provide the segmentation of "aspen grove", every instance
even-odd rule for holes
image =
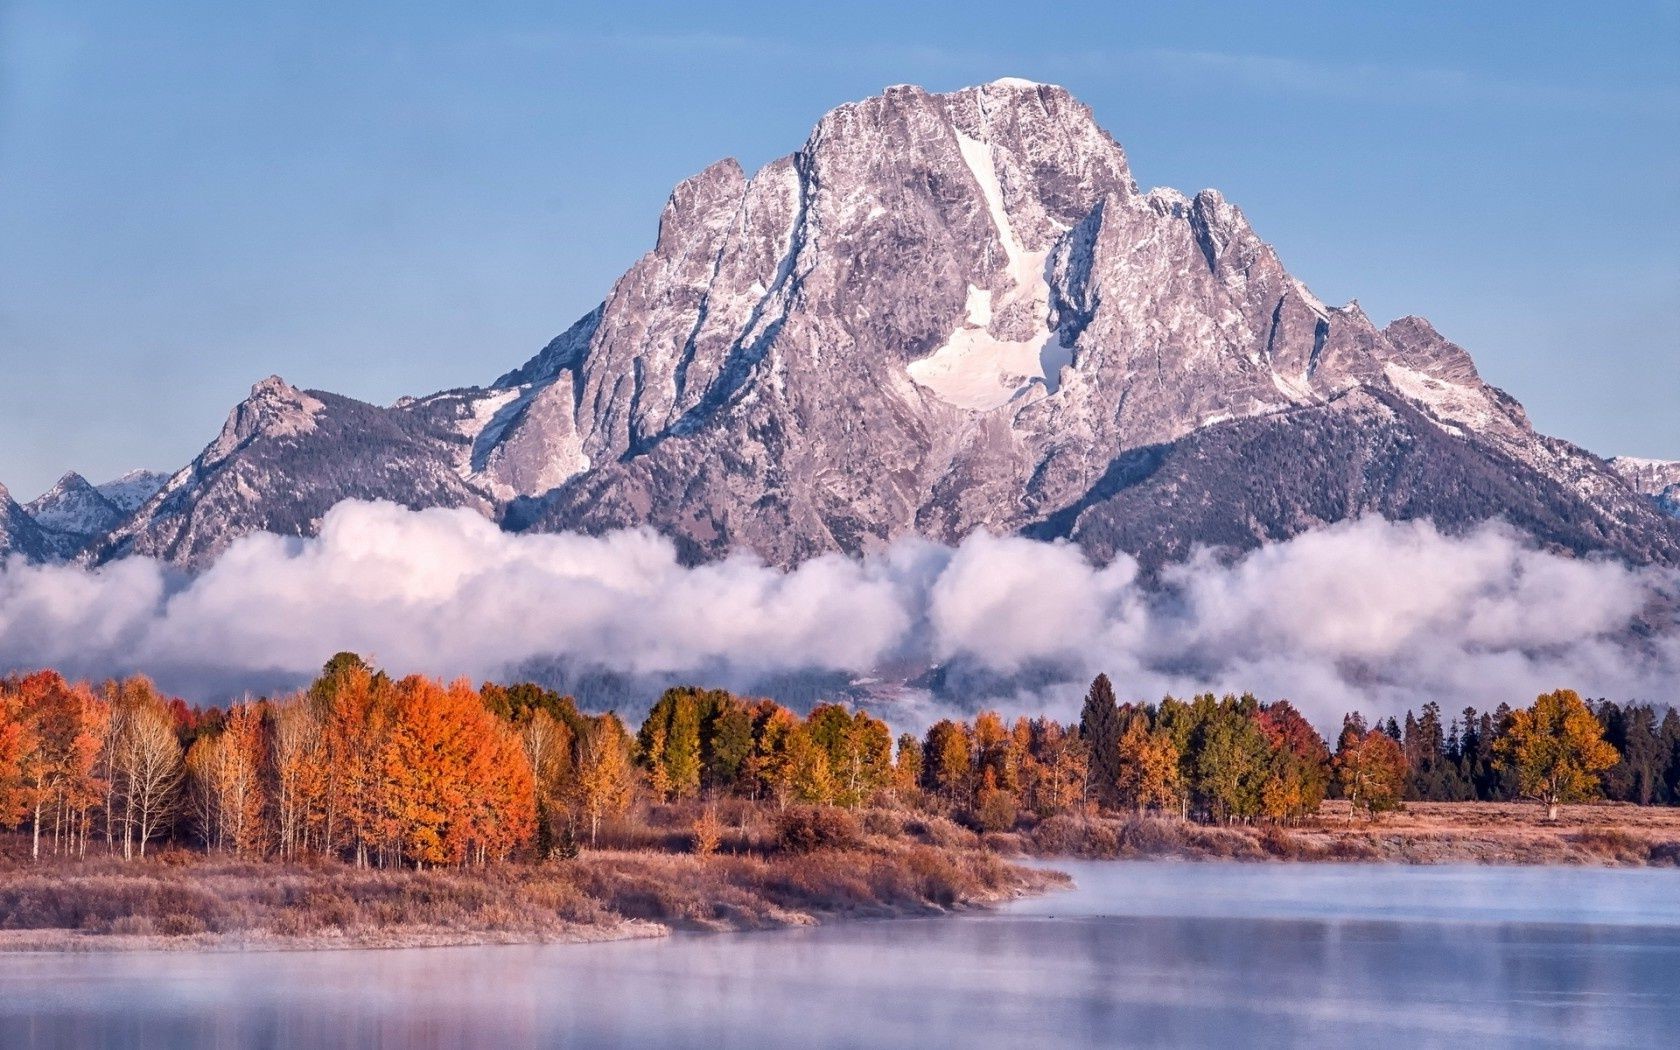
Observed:
[[[1444,727],[1435,708],[1368,726],[1358,714],[1347,715],[1334,750],[1291,704],[1233,696],[1120,704],[1104,675],[1093,682],[1077,724],[983,712],[968,720],[939,719],[923,735],[895,734],[883,720],[840,703],[820,703],[804,717],[773,701],[690,687],[667,689],[633,734],[612,713],[584,714],[570,698],[538,686],[391,677],[346,652],[333,658],[308,688],[294,695],[196,711],[139,677],[92,686],[46,671],[0,680],[0,825],[27,833],[30,855],[145,857],[162,843],[255,859],[336,858],[359,867],[481,866],[518,857],[566,856],[596,844],[603,826],[636,805],[739,799],[773,808],[899,805],[945,814],[981,831],[1006,831],[1060,814],[1147,813],[1215,824],[1295,824],[1313,817],[1326,797],[1348,798],[1355,814],[1370,816],[1413,799],[1532,799],[1547,807],[1604,796],[1644,802],[1680,802],[1680,717],[1638,706],[1590,705],[1568,690],[1546,695],[1528,709],[1463,714]],[[708,811],[694,833],[706,852],[717,849],[716,815]]]

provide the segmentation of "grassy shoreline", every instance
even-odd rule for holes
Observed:
[[[1542,810],[1533,804],[1480,802],[1446,803],[1414,802],[1372,821],[1350,821],[1347,802],[1327,801],[1315,817],[1295,825],[1207,825],[1155,817],[1050,818],[1029,831],[987,836],[988,846],[1000,852],[1047,857],[1094,859],[1179,858],[1193,860],[1333,862],[1381,862],[1413,864],[1680,866],[1680,808],[1639,806],[1617,803],[1563,806],[1556,822],[1546,821]]]
[[[326,950],[515,943],[585,943],[664,936],[678,930],[719,932],[785,928],[848,920],[938,915],[980,908],[1069,884],[1052,866],[1056,859],[1436,863],[1680,866],[1680,809],[1613,805],[1567,806],[1554,824],[1532,805],[1488,803],[1417,803],[1373,822],[1348,822],[1345,804],[1327,803],[1315,818],[1295,826],[1208,826],[1155,816],[1056,817],[1003,833],[979,834],[942,817],[900,810],[866,810],[854,839],[800,851],[779,850],[744,829],[715,854],[697,855],[682,835],[647,826],[610,847],[561,861],[505,864],[482,869],[372,870],[329,861],[289,865],[172,850],[140,863],[101,858],[27,862],[15,840],[0,855],[0,952]],[[667,827],[679,827],[685,814],[665,813]]]
[[[569,861],[430,871],[370,871],[334,862],[286,865],[172,853],[140,863],[103,859],[8,862],[0,867],[0,952],[138,950],[273,950],[406,947],[501,943],[581,943],[663,936],[677,930],[721,932],[785,928],[845,920],[937,915],[983,907],[1068,882],[1061,873],[1016,864],[981,848],[948,848],[916,843],[825,850],[787,855],[669,853],[649,849],[591,851]]]

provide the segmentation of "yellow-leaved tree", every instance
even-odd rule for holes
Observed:
[[[1591,800],[1600,794],[1600,774],[1617,763],[1620,755],[1604,738],[1602,725],[1574,690],[1561,690],[1539,696],[1531,707],[1513,712],[1508,728],[1495,742],[1495,759],[1500,768],[1515,777],[1519,793],[1546,806],[1549,820],[1556,820],[1559,804]]]

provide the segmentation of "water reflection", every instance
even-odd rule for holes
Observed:
[[[1080,888],[990,915],[589,946],[459,948],[374,952],[0,957],[0,1047],[418,1047],[1107,1046],[1456,1045],[1671,1046],[1680,1022],[1680,872],[1099,864],[1075,866]]]

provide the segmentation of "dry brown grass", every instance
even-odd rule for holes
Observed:
[[[1059,877],[1007,863],[971,839],[955,849],[930,844],[881,813],[870,815],[735,813],[720,836],[719,853],[695,855],[691,818],[677,806],[654,822],[613,828],[616,839],[659,843],[663,848],[616,848],[586,851],[574,860],[479,869],[367,870],[332,862],[304,865],[246,862],[174,850],[143,862],[51,860],[35,865],[15,855],[0,859],[0,948],[217,946],[298,947],[585,940],[663,932],[667,928],[725,930],[811,924],[825,919],[931,913],[995,901],[1055,884]],[[937,823],[928,826],[932,837],[944,837],[949,829]]]
[[[1350,821],[1347,802],[1329,801],[1314,818],[1295,826],[1201,826],[1166,817],[1054,817],[1037,824],[1027,841],[1039,855],[1111,858],[1172,856],[1197,859],[1331,861],[1387,861],[1413,863],[1680,865],[1680,809],[1608,803],[1563,807],[1558,822],[1547,822],[1539,806],[1514,803],[1408,803],[1403,811]]]
[[[1299,833],[1310,842],[1329,845],[1338,841],[1365,840],[1385,858],[1423,863],[1461,861],[1496,863],[1533,863],[1659,865],[1680,865],[1680,808],[1610,803],[1562,806],[1556,822],[1546,821],[1543,808],[1533,803],[1440,803],[1414,802],[1373,822],[1349,822],[1346,802],[1326,802],[1313,824]]]
[[[1057,874],[1014,865],[1005,858],[1028,854],[1092,858],[1183,857],[1194,859],[1680,865],[1680,809],[1609,804],[1565,807],[1555,824],[1534,804],[1411,803],[1401,812],[1350,822],[1346,803],[1328,802],[1316,817],[1297,826],[1206,827],[1169,818],[1062,816],[982,836],[941,815],[874,807],[851,813],[792,811],[728,800],[716,805],[716,853],[695,854],[695,823],[704,811],[696,804],[645,809],[604,830],[603,847],[567,861],[464,870],[377,871],[330,862],[295,864],[239,861],[173,849],[134,864],[111,859],[26,861],[19,838],[0,839],[0,949],[115,947],[325,947],[582,940],[654,935],[673,929],[733,930],[809,924],[830,919],[937,913],[1034,892],[1064,880]]]

